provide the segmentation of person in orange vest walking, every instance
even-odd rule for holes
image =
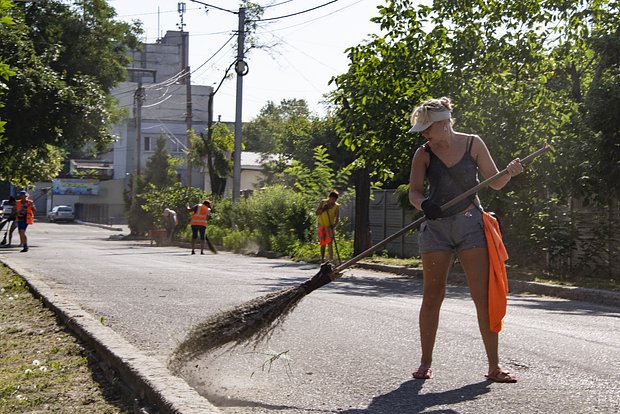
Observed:
[[[195,244],[199,234],[200,236],[200,246],[201,254],[204,254],[204,249],[206,233],[207,220],[211,213],[211,202],[208,200],[204,200],[202,204],[197,204],[192,207],[188,207],[188,211],[192,213],[190,223],[192,231],[191,254],[195,254]]]
[[[28,198],[28,194],[24,189],[18,193],[18,199],[16,203],[16,218],[18,231],[22,248],[21,252],[26,252],[29,250],[26,233],[27,226],[34,224],[34,215],[36,211],[36,208],[33,201]]]

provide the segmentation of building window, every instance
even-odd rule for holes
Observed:
[[[144,136],[144,142],[143,151],[147,152],[151,152],[155,150],[154,142],[151,136]]]
[[[171,153],[182,153],[184,146],[182,142],[177,137],[173,136],[174,137],[170,137],[169,142],[170,142],[170,146],[169,146]]]

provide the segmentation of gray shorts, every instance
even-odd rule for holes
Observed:
[[[466,249],[486,247],[486,239],[484,231],[482,215],[481,211],[476,208],[448,217],[432,220],[428,220],[422,223],[418,237],[419,249],[420,254],[438,251],[455,251],[459,252]]]

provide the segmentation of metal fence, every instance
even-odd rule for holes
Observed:
[[[87,222],[110,225],[127,224],[126,216],[122,213],[124,210],[124,205],[96,204],[75,203],[74,207],[76,219]]]

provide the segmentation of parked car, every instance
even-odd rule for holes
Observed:
[[[13,213],[13,210],[14,206],[10,204],[9,205],[9,200],[2,200],[2,204],[0,206],[0,217],[5,218],[9,216]]]
[[[48,214],[48,218],[50,222],[63,221],[70,221],[68,222],[74,221],[75,217],[73,209],[71,206],[60,205],[58,206],[54,206]]]

